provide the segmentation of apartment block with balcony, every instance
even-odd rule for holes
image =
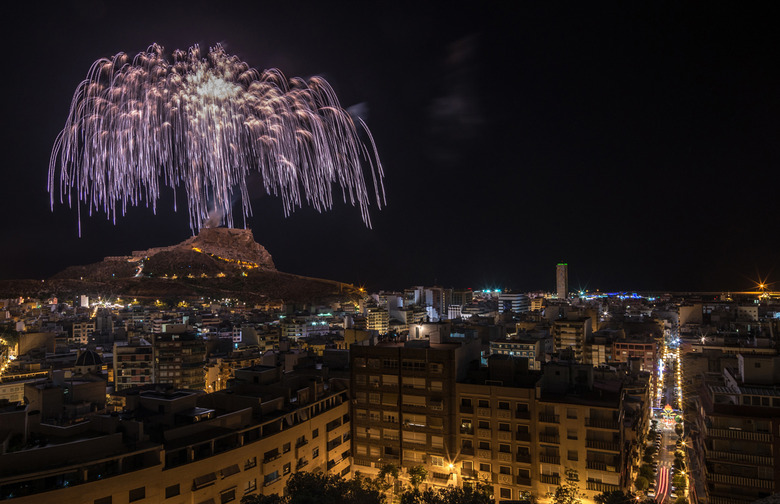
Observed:
[[[94,415],[67,430],[48,428],[49,445],[3,455],[0,459],[0,498],[21,504],[40,504],[70,502],[104,503],[115,502],[239,502],[244,495],[281,493],[290,474],[300,471],[323,472],[351,477],[349,401],[345,381],[327,378],[322,370],[298,371],[283,375],[272,369],[258,368],[237,372],[237,384],[232,390],[210,394],[189,390],[164,389],[152,386],[136,389],[134,395],[122,390],[126,403],[126,411],[119,415]]]
[[[592,319],[588,317],[570,317],[572,318],[554,320],[552,324],[552,333],[555,351],[561,354],[570,354],[569,357],[577,362],[585,362],[585,346],[592,332]]]
[[[699,498],[713,504],[746,504],[780,492],[780,435],[780,394],[778,390],[780,367],[780,356],[738,354],[736,367],[725,367],[720,375],[708,373],[694,402],[696,414],[692,425],[687,425],[686,434],[689,439],[690,480],[706,482],[695,486]]]
[[[623,402],[625,395],[622,380],[616,377],[595,377],[594,367],[565,362],[554,362],[546,365],[543,371],[543,378],[537,383],[536,406],[536,429],[540,484],[535,489],[537,495],[543,495],[555,489],[565,477],[566,469],[573,469],[577,473],[584,495],[590,499],[603,492],[629,490],[631,460],[625,435]]]
[[[498,355],[490,357],[488,369],[473,373],[465,380],[456,384],[457,413],[457,424],[456,449],[451,460],[456,481],[460,483],[477,480],[493,485],[495,496],[502,500],[522,499],[525,493],[534,492],[539,478],[537,462],[540,456],[537,449],[535,413],[535,385],[540,373],[527,372],[526,360],[508,356]]]
[[[452,338],[437,332],[431,338],[398,343],[384,341],[374,345],[352,344],[350,351],[351,383],[354,403],[353,438],[355,469],[367,475],[375,475],[386,463],[404,467],[424,465],[429,473],[428,482],[433,485],[448,485],[453,475],[450,465],[456,450],[456,408],[454,383],[465,376],[469,364],[480,359],[480,340],[464,338]]]

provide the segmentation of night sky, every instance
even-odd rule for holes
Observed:
[[[169,52],[199,44],[204,51],[217,43],[259,70],[277,66],[287,77],[321,75],[332,84],[344,108],[359,105],[376,141],[386,175],[387,208],[372,211],[373,229],[364,228],[358,209],[340,203],[323,215],[307,207],[284,219],[280,200],[255,192],[249,226],[282,271],[357,283],[372,289],[401,289],[409,285],[554,290],[556,262],[568,262],[571,288],[611,290],[745,290],[760,277],[780,281],[780,31],[770,1],[759,6],[655,2],[497,2],[490,8],[479,2],[139,2],[65,1],[51,8],[30,2],[3,20],[4,126],[0,207],[3,217],[0,278],[45,278],[68,266],[182,241],[191,235],[184,207],[174,214],[171,197],[163,201],[156,217],[146,208],[133,209],[114,226],[101,214],[82,218],[83,236],[78,238],[76,210],[57,204],[51,212],[46,182],[51,147],[67,116],[73,93],[94,60],[124,51],[132,56],[157,41]]]

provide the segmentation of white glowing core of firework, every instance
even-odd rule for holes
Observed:
[[[212,74],[207,74],[203,69],[199,69],[196,74],[187,76],[187,81],[190,86],[195,89],[195,93],[202,98],[210,98],[214,100],[225,100],[237,97],[243,91],[241,86],[226,81],[222,78]]]

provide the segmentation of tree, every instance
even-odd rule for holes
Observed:
[[[644,492],[649,486],[649,480],[645,477],[641,475],[639,475],[635,480],[635,486],[638,491],[640,491]]]
[[[688,504],[688,500],[684,497],[683,496],[679,496],[674,502],[674,504]]]
[[[637,496],[632,492],[625,493],[616,489],[615,491],[607,491],[595,496],[594,501],[598,504],[636,504]]]
[[[400,504],[494,504],[495,501],[491,498],[492,487],[478,482],[472,486],[439,488],[435,490],[430,488],[422,492],[418,489],[412,489],[408,490],[401,495]]]
[[[424,482],[427,477],[428,472],[423,465],[417,465],[407,468],[407,472],[409,475],[410,483],[415,490],[418,489],[419,485]]]
[[[654,473],[651,467],[647,464],[643,464],[640,468],[639,473],[639,475],[645,478],[649,481],[654,477]]]
[[[358,472],[353,479],[348,481],[336,475],[330,475],[318,473],[300,472],[292,475],[287,482],[287,493],[286,497],[257,495],[247,496],[241,499],[241,504],[385,504],[385,499],[376,482],[370,478],[364,478]]]
[[[582,500],[585,496],[579,487],[579,480],[577,471],[570,468],[566,468],[565,473],[565,481],[557,487],[555,491],[547,494],[547,497],[552,499],[555,504],[581,504]]]

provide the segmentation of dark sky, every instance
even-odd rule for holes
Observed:
[[[373,289],[399,289],[413,284],[553,290],[555,263],[568,262],[572,287],[608,290],[743,290],[760,276],[780,281],[780,142],[780,35],[769,1],[761,6],[706,4],[706,8],[674,2],[497,2],[491,7],[478,2],[144,2],[65,0],[50,8],[28,2],[16,16],[3,16],[4,141],[0,200],[4,230],[0,256],[0,278],[46,278],[70,264],[84,264],[146,248],[177,243],[190,235],[186,212],[173,213],[171,199],[163,200],[156,216],[145,208],[133,209],[114,226],[101,215],[82,217],[83,237],[78,237],[76,211],[58,203],[52,213],[45,182],[52,145],[67,116],[73,93],[94,60],[123,51],[133,56],[156,41],[169,51],[199,43],[204,50],[218,42],[258,70],[278,66],[288,77],[322,75],[332,84],[344,108],[363,103],[386,173],[387,208],[372,213],[373,229],[363,227],[358,209],[338,203],[332,212],[320,214],[307,207],[284,219],[280,200],[258,194],[249,226],[283,271],[358,283]]]

